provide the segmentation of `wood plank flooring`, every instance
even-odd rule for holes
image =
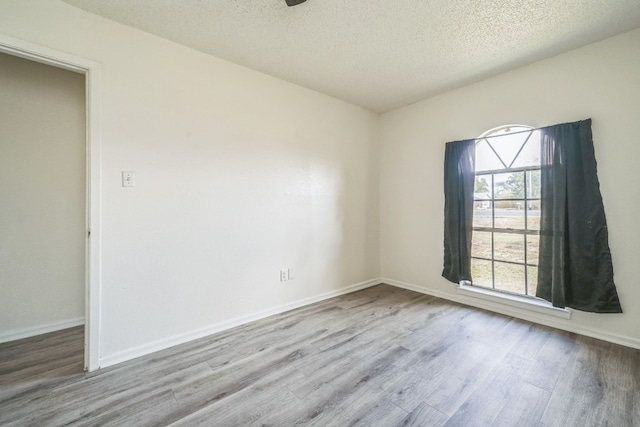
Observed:
[[[385,285],[381,285],[291,311],[90,374],[82,373],[83,329],[76,328],[0,345],[0,426],[147,426],[248,426],[252,425],[375,426],[640,426],[640,351],[498,315]]]

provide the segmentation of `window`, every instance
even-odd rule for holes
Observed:
[[[622,313],[613,277],[613,269],[608,240],[608,230],[598,179],[590,119],[534,129],[526,126],[505,126],[493,130],[478,138],[454,141],[446,144],[444,162],[444,259],[442,277],[454,283],[465,286],[470,280],[473,285],[530,297],[535,296],[550,302],[556,308],[568,307],[594,313]]]
[[[472,285],[527,296],[535,296],[538,271],[538,254],[540,226],[540,132],[530,127],[520,125],[504,126],[488,131],[475,141],[475,174],[471,260]]]

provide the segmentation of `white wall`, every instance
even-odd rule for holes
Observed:
[[[101,354],[103,366],[183,340],[224,322],[335,291],[379,277],[378,192],[378,114],[195,51],[51,0],[1,1],[0,33],[92,60],[102,64],[102,285]],[[121,188],[121,171],[136,171],[136,188]],[[280,283],[279,269],[294,267],[295,280]]]
[[[615,278],[624,315],[599,315],[574,311],[572,319],[567,321],[555,320],[516,309],[514,315],[640,347],[640,288],[637,284],[638,249],[640,200],[637,185],[640,181],[640,143],[640,29],[465,87],[383,115],[381,119],[381,273],[383,277],[449,298],[484,307],[490,306],[476,299],[458,295],[453,284],[441,278],[443,254],[443,168],[445,142],[473,137],[501,124],[519,123],[538,127],[591,117],[599,176],[609,228]]]
[[[0,55],[0,342],[83,323],[84,314],[85,175],[85,88],[83,75],[6,55]]]

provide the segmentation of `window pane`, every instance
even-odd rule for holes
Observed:
[[[486,175],[476,175],[475,180],[474,191],[476,199],[491,199],[491,182],[492,178],[490,174]]]
[[[527,182],[527,198],[534,198],[539,199],[540,197],[541,177],[540,179],[541,171],[539,170],[535,170],[526,172]]]
[[[527,235],[527,263],[537,265],[539,256],[539,235]]]
[[[486,140],[481,140],[476,143],[476,160],[475,171],[482,171],[502,169],[505,167],[500,161],[496,155],[493,151],[489,146]]]
[[[496,261],[494,266],[495,278],[495,289],[516,293],[524,294],[525,290],[525,283],[524,266],[520,265],[516,265],[498,262]]]
[[[493,223],[492,202],[478,201],[474,202],[473,221],[473,227],[493,227]]]
[[[487,139],[489,144],[493,147],[507,167],[513,167],[514,159],[529,136],[530,132],[514,133],[524,129],[513,127],[508,130],[500,131],[491,135],[492,137]],[[528,144],[528,142],[523,149],[524,150]],[[522,156],[522,152],[518,157]],[[504,136],[500,134],[505,133]]]
[[[528,141],[524,146],[522,150],[515,160],[512,167],[515,168],[519,167],[536,166],[540,165],[540,159],[541,155],[540,146],[540,131],[534,131]],[[524,133],[525,138],[529,133]]]
[[[524,182],[525,176],[524,172],[513,172],[509,173],[494,174],[494,190],[496,199],[510,199],[517,198],[524,199]],[[522,203],[520,207],[522,208]]]
[[[528,295],[533,296],[535,296],[537,285],[538,267],[527,267],[528,291]]]
[[[525,223],[524,213],[524,209],[508,208],[501,208],[499,205],[502,203],[513,203],[511,202],[495,202],[495,228],[512,229],[524,229]]]
[[[473,231],[472,238],[472,251],[471,253],[472,257],[476,257],[485,258],[491,259],[491,250],[492,246],[491,237],[492,232]]]
[[[540,210],[538,209],[529,209],[527,212],[527,229],[530,230],[539,230],[540,228]],[[530,203],[540,203],[538,202],[527,202]]]
[[[472,259],[471,262],[471,266],[472,284],[478,286],[482,286],[492,288],[492,274],[491,261]]]
[[[498,233],[497,231],[494,235],[494,259],[499,260],[515,262],[524,262],[524,234]]]

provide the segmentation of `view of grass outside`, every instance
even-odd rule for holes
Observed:
[[[499,261],[525,262],[525,234],[518,234],[494,232],[493,240],[494,244],[495,276],[495,289],[521,294],[525,294],[525,266],[506,263]],[[492,265],[491,261],[472,258],[472,276],[474,285],[493,288],[492,275]],[[472,257],[492,259],[492,233],[485,231],[474,231],[472,241]],[[526,235],[527,263],[537,265],[538,257],[539,235]],[[537,267],[528,265],[526,281],[528,285],[526,295],[535,296],[535,291],[537,280]],[[508,217],[503,219],[506,224],[516,225],[514,221]],[[539,225],[539,212],[537,212],[537,222]]]
[[[539,236],[534,234],[482,231],[474,230],[472,241],[472,257],[483,258],[487,260],[472,258],[472,271],[473,285],[494,288],[492,272],[495,277],[495,289],[524,295],[535,296],[537,277],[537,268],[539,245]],[[539,200],[528,201],[501,201],[475,201],[474,208],[473,224],[474,228],[490,228],[508,230],[539,230],[540,224]],[[507,263],[503,261],[524,263],[528,266]],[[524,209],[524,204],[528,204],[528,209]],[[491,260],[493,256],[494,262],[493,268]],[[492,233],[493,235],[493,252],[492,249]]]

